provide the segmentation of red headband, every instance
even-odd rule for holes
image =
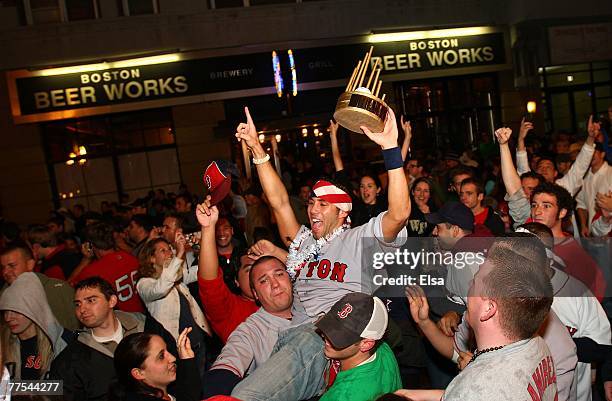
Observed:
[[[352,209],[352,200],[350,196],[344,191],[333,184],[327,181],[323,180],[318,180],[313,187],[313,191],[316,196],[328,202],[333,204],[341,210],[349,213]]]

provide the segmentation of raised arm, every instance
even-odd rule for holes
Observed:
[[[330,138],[333,160],[336,173],[337,172],[342,171],[344,168],[338,144],[337,134],[339,126],[339,124],[330,119]]]
[[[575,197],[576,203],[575,209],[580,231],[580,237],[589,237],[589,226],[588,217],[587,204],[586,193],[584,187]]]
[[[571,166],[569,171],[561,179],[557,180],[557,183],[569,191],[573,197],[582,186],[584,176],[589,169],[595,148],[594,147],[595,139],[599,133],[601,127],[599,122],[593,122],[593,116],[591,115],[588,121],[588,136],[585,142],[576,158],[575,162]]]
[[[524,117],[521,121],[518,138],[517,149],[519,151],[526,151],[525,141],[526,135],[527,137],[528,132],[534,128],[533,123],[527,121],[526,122]]]
[[[404,137],[401,149],[402,160],[405,162],[409,153],[412,134],[411,124],[409,120],[405,120],[403,115],[399,118],[401,118],[401,126],[404,132]]]
[[[179,256],[175,256],[171,260],[167,267],[163,267],[160,277],[156,278],[146,277],[142,278],[138,281],[136,286],[140,297],[145,303],[152,302],[167,296],[169,292],[173,289],[175,284],[180,277],[182,272],[181,270],[184,262]]]
[[[200,252],[198,264],[198,274],[201,279],[209,281],[217,278],[219,269],[218,256],[215,239],[215,226],[218,219],[219,213],[216,206],[210,206],[210,196],[207,196],[206,200],[201,204],[196,207],[196,216],[201,226]]]
[[[595,219],[592,224],[591,229],[591,234],[596,237],[602,237],[608,235],[612,228],[612,191],[609,191],[607,194],[603,193],[596,193],[596,207],[600,209],[601,215]]]
[[[521,121],[518,138],[517,151],[516,153],[517,169],[519,175],[530,171],[529,163],[525,143],[525,139],[529,131],[533,129],[533,123],[525,121],[525,117]]]
[[[510,128],[501,128],[495,131],[496,138],[497,138],[500,148],[501,164],[502,178],[508,194],[512,195],[521,189],[521,180],[513,164],[511,152],[508,144],[512,131]]]
[[[237,128],[236,137],[239,141],[244,140],[253,157],[253,161],[256,166],[261,185],[266,196],[270,207],[278,224],[281,239],[288,244],[293,240],[299,230],[300,226],[291,207],[287,191],[276,171],[269,161],[269,155],[265,152],[258,139],[257,131],[247,107],[245,107],[246,123],[240,123]]]
[[[388,173],[388,212],[383,216],[382,225],[382,230],[385,242],[391,242],[396,238],[398,234],[405,226],[410,214],[411,206],[408,191],[408,186],[403,168],[403,160],[401,160],[401,152],[397,144],[398,132],[396,119],[393,110],[389,108],[383,132],[379,133],[373,133],[365,126],[360,127],[363,131],[372,141],[381,146],[383,152],[383,156]]]

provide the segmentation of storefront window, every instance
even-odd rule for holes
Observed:
[[[550,66],[539,69],[540,79],[543,97],[543,103],[546,107],[546,130],[549,131],[582,134],[586,133],[586,123],[590,114],[600,115],[605,113],[607,109],[612,103],[612,99],[610,95],[612,86],[610,62],[594,62],[596,63],[558,66]]]
[[[167,191],[175,191],[181,181],[174,139],[172,118],[170,109],[159,109],[54,122],[43,125],[43,133],[56,203],[62,206],[69,206],[75,203],[81,203],[91,210],[98,210],[101,201],[118,201],[120,193],[128,194],[130,201],[144,196],[152,189],[162,188]]]
[[[598,114],[605,114],[609,106],[612,105],[611,86],[609,85],[604,85],[595,87],[596,101],[596,109]]]
[[[456,77],[440,79],[402,82],[395,84],[399,110],[412,122],[414,136],[412,140],[416,149],[451,149],[458,151],[476,145],[482,141],[488,141],[492,139],[492,124],[499,120],[499,104],[497,92],[497,83],[494,75],[480,75],[476,76]]]

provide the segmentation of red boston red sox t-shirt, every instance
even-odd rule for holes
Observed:
[[[124,251],[120,250],[106,255],[87,266],[83,270],[75,280],[75,282],[94,276],[99,276],[109,282],[115,288],[118,298],[117,309],[127,312],[139,312],[144,313],[145,309],[136,289],[136,280],[135,278],[139,265],[138,259]]]

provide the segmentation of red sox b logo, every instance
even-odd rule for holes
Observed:
[[[338,314],[339,318],[344,319],[353,311],[353,306],[347,303],[337,314]]]
[[[210,176],[206,175],[205,178],[205,182],[207,186],[207,187],[210,191],[211,185],[212,187]]]

